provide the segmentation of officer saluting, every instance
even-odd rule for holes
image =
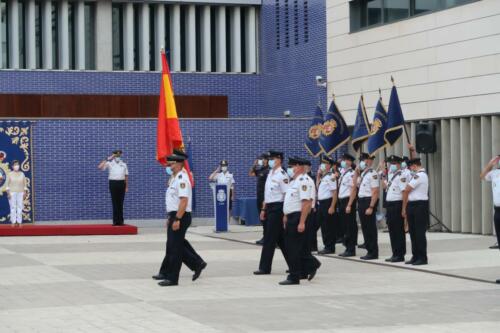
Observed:
[[[269,163],[270,170],[267,177],[265,185],[264,200],[260,215],[260,220],[265,220],[267,224],[266,232],[264,236],[264,243],[262,249],[260,261],[258,270],[253,273],[256,275],[270,274],[276,245],[280,247],[284,257],[287,261],[287,256],[284,244],[283,213],[283,203],[285,195],[289,182],[289,177],[282,167],[283,153],[276,151],[269,151]]]
[[[310,281],[315,275],[320,265],[319,261],[311,255],[309,249],[306,228],[307,230],[308,217],[311,211],[315,196],[315,186],[313,180],[309,177],[305,171],[305,167],[307,160],[300,158],[294,157],[289,159],[288,175],[293,178],[286,192],[283,207],[283,223],[285,226],[285,244],[288,257],[289,274],[286,280],[280,282],[280,285],[290,285],[299,284],[304,271]]]
[[[336,234],[334,224],[337,223],[334,219],[334,213],[336,209],[337,199],[337,179],[332,169],[335,162],[332,158],[325,155],[323,155],[317,179],[318,187],[318,198],[319,204],[317,216],[321,229],[324,246],[323,250],[319,251],[320,254],[330,254],[335,253]]]
[[[386,202],[385,206],[387,211],[386,218],[389,231],[391,247],[392,249],[392,256],[384,261],[388,262],[402,262],[406,253],[406,240],[405,235],[404,220],[401,213],[402,209],[403,192],[406,188],[408,182],[408,178],[401,168],[401,163],[403,159],[394,155],[390,155],[387,160],[389,164],[389,171],[387,180],[383,180],[383,185],[386,192]]]
[[[358,228],[356,218],[356,188],[354,181],[355,173],[352,168],[355,157],[347,153],[342,156],[341,166],[342,172],[339,181],[338,201],[340,220],[345,230],[345,244],[346,250],[338,256],[347,257],[355,256],[355,248],[357,244]]]
[[[377,172],[372,168],[374,157],[366,153],[362,153],[360,156],[360,163],[358,172],[361,170],[360,178],[357,179],[359,188],[358,195],[358,212],[360,220],[367,253],[366,255],[359,259],[368,260],[378,259],[378,234],[376,222],[376,215],[379,192],[379,180]]]
[[[428,264],[427,251],[426,231],[429,225],[429,213],[428,190],[429,186],[428,177],[424,168],[422,168],[420,158],[413,158],[407,163],[414,174],[405,189],[403,196],[403,200],[402,217],[407,217],[408,221],[412,248],[412,258],[405,264],[420,265],[424,265]]]
[[[161,286],[173,286],[178,284],[179,273],[183,261],[190,262],[199,262],[198,268],[195,271],[194,280],[199,277],[206,264],[194,250],[185,238],[186,232],[191,223],[192,187],[188,175],[183,169],[183,164],[186,157],[173,154],[167,157],[168,166],[166,170],[170,177],[166,200],[168,218],[167,245],[167,262],[165,272],[160,272],[166,279],[158,283]]]

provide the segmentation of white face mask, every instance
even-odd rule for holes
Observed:
[[[257,163],[259,166],[263,166],[263,160],[259,159]]]
[[[20,170],[20,166],[16,164],[16,165],[13,166],[13,170],[15,171],[19,171]]]
[[[327,171],[326,170],[326,164],[322,163],[320,166],[320,170],[323,172]]]
[[[226,167],[228,166],[222,166],[221,168],[222,172],[226,172],[228,168]]]
[[[289,177],[293,178],[294,174],[294,171],[292,167],[288,167],[290,168],[287,168],[287,173],[289,176]]]

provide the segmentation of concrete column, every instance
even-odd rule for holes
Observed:
[[[451,206],[452,228],[453,232],[461,232],[461,194],[460,164],[459,162],[461,157],[460,154],[460,119],[451,119],[451,157],[455,163],[451,163],[452,159],[448,160],[448,168],[450,169],[451,181]]]
[[[470,120],[467,118],[460,118],[460,146],[459,144],[460,151],[460,179],[461,189],[460,193],[461,207],[461,232],[472,233],[472,221],[471,192],[472,188],[471,183],[472,179],[471,170],[471,164],[470,155],[471,157],[470,135],[471,131],[470,126]]]
[[[123,50],[124,66],[124,70],[130,71],[134,71],[134,12],[133,3],[128,2],[124,4],[123,25],[124,25],[123,32]]]
[[[155,4],[155,41],[156,49],[153,51],[155,59],[155,69],[160,72],[162,69],[161,55],[160,50],[165,47],[165,4]]]
[[[51,0],[44,0],[42,6],[42,67],[45,69],[53,69],[53,45],[52,22],[52,4]]]
[[[85,4],[83,0],[78,0],[76,4],[76,10],[75,14],[76,20],[75,19],[76,33],[75,37],[76,41],[76,58],[75,56],[76,62],[76,69],[81,70],[85,70]]]
[[[257,73],[257,37],[256,39],[257,32],[257,28],[256,20],[257,20],[255,7],[249,7],[246,13],[246,18],[245,22],[246,28],[246,71],[252,73]]]
[[[96,33],[95,40],[95,49],[96,69],[102,71],[111,71],[113,68],[113,50],[112,43],[113,39],[112,28],[112,0],[102,0],[96,2],[95,19],[96,28],[95,29]]]
[[[470,157],[471,167],[471,209],[472,228],[471,232],[476,234],[481,233],[482,226],[481,219],[481,203],[482,199],[481,186],[481,182],[478,181],[480,173],[482,169],[481,162],[481,122],[479,117],[472,117],[470,125],[471,129],[470,137],[471,137],[470,147],[471,153]]]
[[[140,70],[144,71],[148,71],[150,68],[150,23],[149,3],[146,2],[141,4],[140,8],[139,23],[139,58]]]
[[[242,68],[241,67],[242,59],[241,48],[242,50],[241,41],[241,7],[233,7],[231,11],[230,23],[231,31],[231,63],[232,67],[230,71],[233,72],[241,72]]]
[[[14,69],[19,69],[19,9],[19,5],[18,0],[13,0],[9,2],[8,11],[9,22],[8,20],[9,27],[8,29],[9,35],[8,37],[9,41],[9,68]]]
[[[172,66],[172,71],[181,71],[181,31],[180,27],[181,21],[181,14],[180,5],[175,4],[170,7],[170,49],[170,62]]]
[[[59,18],[58,22],[59,24],[59,29],[58,33],[59,37],[59,45],[58,43],[59,51],[59,64],[60,69],[69,69],[69,23],[68,18],[69,14],[68,9],[68,0],[61,0],[59,4],[59,14],[58,12]]]
[[[491,117],[492,129],[492,146],[491,144],[492,150],[492,157],[498,155],[500,151],[500,116],[493,116]],[[491,232],[495,233],[495,229],[493,227]]]
[[[226,64],[226,6],[220,6],[217,8],[216,21],[216,72],[226,72],[227,69]]]
[[[451,146],[450,141],[451,135],[450,124],[450,120],[441,120],[441,146],[442,150],[441,171],[441,177],[442,185],[441,189],[442,213],[442,221],[444,225],[450,229],[452,228],[451,205],[451,182],[450,171],[451,151]]]
[[[186,14],[185,22],[186,26],[186,63],[187,71],[194,72],[196,71],[196,9],[195,5],[189,5]]]
[[[35,4],[35,0],[28,0],[25,4],[26,8],[25,25],[26,38],[25,42],[26,68],[31,69],[36,69],[36,48],[35,17],[35,13],[36,9]]]
[[[491,182],[482,181],[481,191],[482,195],[482,234],[492,234],[493,208]],[[483,167],[491,160],[492,156],[492,122],[490,116],[481,116],[481,165]]]
[[[211,72],[211,28],[210,30],[211,25],[210,6],[203,6],[201,14],[201,23],[200,21],[201,27],[201,70],[204,72]]]

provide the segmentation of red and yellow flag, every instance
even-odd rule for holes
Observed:
[[[184,150],[184,147],[181,130],[179,124],[175,102],[170,72],[165,53],[164,51],[161,52],[162,66],[162,77],[161,81],[159,105],[157,128],[157,150],[156,157],[159,163],[166,165],[166,158],[173,153],[173,149],[179,149]],[[194,182],[187,161],[185,161],[184,166],[190,178],[191,183],[194,187]]]

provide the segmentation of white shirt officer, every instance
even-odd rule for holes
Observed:
[[[285,194],[289,185],[289,178],[286,172],[280,167],[275,169],[270,170],[265,184],[264,201],[266,203],[283,202],[284,200]]]
[[[314,184],[313,180],[306,174],[302,174],[295,179],[291,181],[291,182],[286,191],[283,208],[283,212],[285,215],[290,214],[296,212],[300,212],[302,209],[302,200],[314,200],[315,195]]]
[[[233,174],[228,171],[224,172],[220,172],[216,174],[215,180],[217,185],[226,185],[230,188],[232,188],[233,187],[235,183]]]
[[[428,176],[425,171],[425,169],[421,168],[414,174],[408,184],[413,190],[409,194],[408,199],[410,202],[415,201],[428,201],[428,186],[429,188]]]
[[[488,172],[484,179],[492,183],[492,189],[494,206],[496,207],[500,207],[500,169],[495,169]]]
[[[185,212],[192,212],[192,190],[190,181],[187,172],[183,169],[175,175],[171,176],[168,183],[168,188],[166,194],[166,207],[167,213],[170,212],[177,211],[180,203],[180,198],[186,197],[188,200],[187,206]]]
[[[372,196],[372,188],[378,188],[379,186],[379,178],[377,172],[371,168],[368,168],[361,173],[361,177],[358,178],[359,186],[358,198],[367,198]]]
[[[337,181],[335,175],[331,172],[328,173],[322,177],[318,188],[318,200],[324,200],[332,198],[332,192],[336,190],[337,190]]]
[[[408,183],[409,179],[403,174],[404,170],[397,170],[396,172],[390,173],[390,177],[388,178],[387,189],[386,201],[390,202],[399,201],[403,201],[403,193]]]
[[[108,169],[108,179],[111,180],[125,180],[126,176],[130,175],[129,174],[127,164],[120,159],[122,158],[116,157],[111,161],[107,161],[104,166],[104,170]]]
[[[352,189],[354,185],[353,180],[354,174],[354,170],[350,168],[348,169],[344,169],[341,175],[339,182],[339,199],[342,199],[350,197]]]

